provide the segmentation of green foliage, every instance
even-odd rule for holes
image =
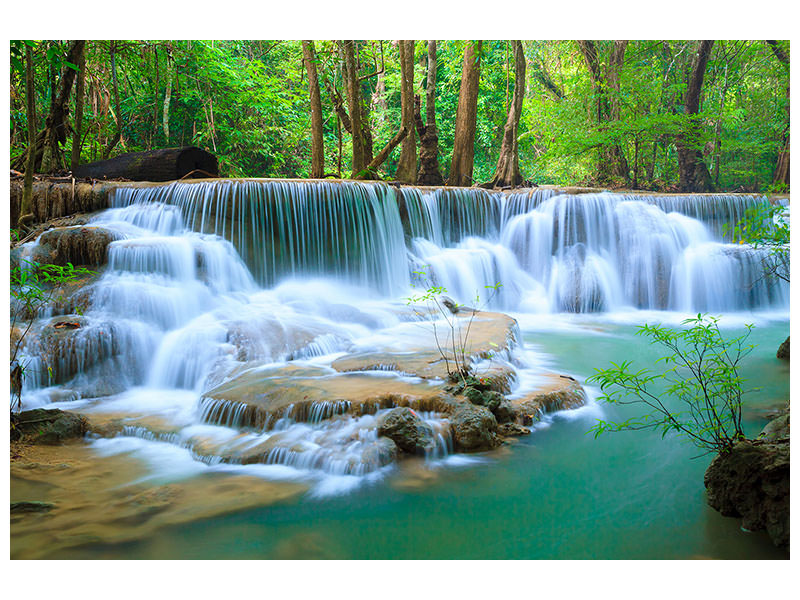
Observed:
[[[26,365],[19,362],[17,356],[38,312],[55,299],[60,286],[82,276],[95,274],[84,267],[74,267],[70,262],[66,265],[44,264],[24,260],[19,264],[12,264],[10,276],[11,322],[12,332],[19,321],[28,322],[20,332],[11,350],[10,361],[12,397],[16,398],[17,409],[21,408],[21,385]],[[12,240],[16,235],[16,230],[12,230]]]
[[[698,447],[709,452],[726,452],[735,443],[744,438],[742,427],[742,386],[744,381],[739,374],[739,364],[755,346],[746,344],[752,325],[746,325],[746,334],[729,339],[724,338],[720,331],[717,318],[698,314],[696,318],[687,319],[682,323],[688,327],[677,330],[657,325],[643,325],[636,334],[650,338],[651,342],[670,352],[656,362],[661,370],[633,369],[632,361],[625,361],[600,370],[586,381],[599,383],[603,394],[600,399],[612,404],[642,406],[647,412],[620,422],[600,421],[590,430],[596,437],[605,432],[648,429],[661,432],[663,438],[670,432],[686,437]]]
[[[426,272],[421,270],[413,272],[416,281],[412,283],[412,287],[422,286],[423,291],[406,299],[407,305],[415,307],[415,312],[420,319],[432,318],[431,327],[438,352],[444,361],[449,380],[454,383],[461,382],[463,386],[467,378],[473,375],[471,362],[471,358],[468,354],[470,330],[476,313],[482,307],[488,304],[501,287],[500,283],[486,287],[490,295],[481,303],[480,293],[476,293],[474,308],[467,308],[446,296],[447,289],[441,286],[435,286]],[[457,313],[463,309],[471,314],[464,325],[464,319],[458,317]],[[445,321],[445,334],[440,332],[436,322],[439,318]]]
[[[619,117],[601,125],[596,122],[595,97],[589,73],[575,42],[568,41],[525,41],[527,81],[519,132],[519,153],[522,176],[539,184],[577,185],[595,183],[598,154],[611,143],[620,147],[629,166],[628,176],[617,183],[670,192],[677,181],[676,133],[689,134],[689,144],[701,150],[719,189],[760,192],[771,184],[774,167],[788,129],[788,71],[764,41],[716,41],[707,69],[700,113],[690,119],[684,113],[682,98],[695,41],[646,40],[629,42],[620,74],[620,91],[609,90],[609,100],[619,104]],[[120,120],[123,136],[114,153],[196,144],[218,155],[222,176],[273,177],[307,177],[310,171],[310,104],[300,42],[275,40],[172,41],[116,40],[115,49],[122,115],[116,115],[112,99],[110,42],[93,40],[86,47],[87,76],[82,131],[81,162],[100,159]],[[508,106],[514,87],[513,57],[506,40],[482,42],[473,180],[490,181],[496,165]],[[400,74],[398,49],[392,40],[356,40],[356,61],[376,153],[396,134],[400,121]],[[10,41],[11,83],[10,122],[12,159],[23,154],[27,143],[23,60],[25,43],[33,48],[37,116],[41,130],[66,57],[66,40]],[[351,139],[343,127],[337,134],[337,117],[325,82],[343,94],[342,59],[335,41],[316,41],[317,63],[321,86],[326,173],[340,173],[338,159],[341,133],[342,173],[350,173]],[[444,41],[437,43],[437,117],[440,165],[446,178],[451,159],[464,49],[468,41]],[[415,91],[425,104],[425,40],[415,44]],[[397,147],[376,175],[393,178],[400,152]],[[612,41],[595,41],[602,68],[606,69]],[[168,79],[171,93],[168,139],[162,125]],[[75,128],[68,129],[68,146]]]
[[[789,283],[790,269],[790,254],[789,250],[790,234],[789,224],[785,218],[786,209],[780,205],[764,201],[746,210],[743,218],[732,227],[727,224],[723,225],[723,236],[730,236],[733,242],[750,245],[755,248],[764,248],[770,251],[764,259],[766,277],[775,277]]]

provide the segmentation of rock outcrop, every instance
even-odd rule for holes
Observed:
[[[496,419],[489,409],[469,403],[462,403],[450,417],[452,434],[454,445],[457,450],[466,451],[479,451],[492,449],[501,443],[497,435],[498,426]]]
[[[790,336],[787,336],[786,340],[781,344],[778,350],[776,355],[778,359],[786,360],[790,360]]]
[[[70,263],[76,266],[84,266],[92,268],[97,268],[106,265],[108,245],[119,236],[113,232],[103,227],[85,225],[73,227],[54,228],[44,232],[38,240],[39,244],[34,253],[33,259],[38,263],[64,265]]]
[[[745,440],[734,445],[730,452],[716,456],[706,471],[704,479],[710,505],[724,516],[742,518],[742,528],[753,531],[766,530],[775,545],[781,547],[789,547],[790,466],[789,445],[789,415],[787,414],[769,423],[758,440]]]
[[[432,449],[434,444],[434,433],[431,427],[424,422],[414,411],[406,407],[398,407],[390,411],[381,417],[377,425],[378,435],[392,440],[400,450],[412,454],[424,456],[427,450]]]
[[[87,432],[88,424],[83,416],[55,409],[35,409],[11,415],[11,441],[23,439],[28,442],[52,445],[60,444],[70,439],[80,438]]]

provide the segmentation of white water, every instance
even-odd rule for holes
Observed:
[[[236,367],[273,369],[288,365],[324,370],[326,378],[340,376],[328,365],[348,352],[413,350],[427,331],[403,300],[432,283],[445,287],[449,296],[469,305],[484,304],[512,313],[526,330],[579,327],[584,313],[602,313],[602,318],[643,322],[646,314],[675,319],[696,312],[760,311],[766,314],[788,314],[788,286],[762,279],[761,252],[722,242],[720,224],[737,220],[754,199],[740,196],[636,197],[611,194],[557,195],[549,190],[507,195],[481,191],[394,189],[380,184],[267,182],[220,182],[116,190],[112,207],[93,220],[118,234],[108,251],[108,267],[94,286],[85,325],[59,347],[58,363],[47,370],[38,333],[58,318],[38,322],[24,353],[31,359],[23,395],[24,406],[80,406],[83,412],[121,417],[129,424],[117,437],[93,442],[100,453],[130,452],[149,463],[155,477],[180,478],[207,469],[225,469],[314,482],[316,493],[339,493],[392,469],[377,459],[376,416],[333,416],[342,410],[322,407],[310,422],[295,422],[287,416],[266,432],[244,429],[232,415],[242,407],[230,406],[223,421],[201,401],[202,393],[229,378]],[[517,370],[515,395],[538,387],[548,359],[532,348],[518,348],[504,359]],[[438,436],[428,462],[447,461],[452,449],[446,420],[435,414],[423,415]],[[266,447],[259,465],[236,464],[248,449]],[[401,373],[379,372],[380,376],[415,381]],[[594,403],[578,414],[596,415]]]

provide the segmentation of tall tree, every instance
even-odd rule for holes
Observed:
[[[85,52],[81,54],[81,59],[78,68],[75,103],[75,114],[73,126],[72,144],[70,168],[73,172],[80,162],[82,134],[83,109],[85,90],[86,67]]]
[[[477,118],[477,106],[480,72],[480,63],[482,48],[482,40],[475,41],[468,41],[464,53],[460,91],[457,107],[452,158],[449,176],[447,182],[447,186],[471,186],[473,182],[472,178],[474,162],[474,146]]]
[[[112,85],[115,107],[115,116],[116,126],[114,135],[109,141],[103,153],[103,158],[108,158],[115,147],[121,141],[122,133],[122,119],[119,92],[119,87],[117,73],[117,65],[116,61],[117,51],[117,41],[111,40],[109,50],[111,58]]]
[[[417,176],[417,183],[421,185],[442,185],[443,181],[438,162],[438,134],[436,122],[436,110],[435,106],[436,94],[437,60],[436,40],[428,40],[427,64],[426,107],[426,120],[424,125],[421,116],[420,96],[415,96],[415,121],[418,134],[420,138],[419,169]]]
[[[408,134],[404,137],[396,173],[396,180],[409,184],[416,184],[417,160],[416,141],[414,131],[414,93],[413,89],[414,61],[414,40],[399,40],[398,44],[400,61],[401,77],[401,127],[407,130]]]
[[[684,96],[684,111],[686,119],[682,132],[676,137],[676,144],[678,152],[679,176],[679,190],[686,192],[705,192],[713,189],[710,173],[704,161],[702,152],[699,147],[702,136],[702,125],[697,117],[699,110],[706,67],[710,57],[714,42],[713,40],[701,40],[693,57],[690,70],[688,83]]]
[[[32,184],[35,167],[36,147],[36,120],[34,74],[32,51],[32,47],[25,42],[25,55],[26,73],[25,77],[26,87],[26,113],[28,129],[27,133],[28,143],[24,182],[23,195],[17,224],[22,225],[32,219]]]
[[[313,41],[302,40],[303,57],[308,77],[309,92],[311,109],[312,143],[312,155],[311,178],[322,178],[324,173],[324,154],[322,109],[318,76],[316,64],[317,62],[316,53]]]
[[[344,72],[345,86],[348,104],[348,121],[343,120],[346,129],[351,133],[352,143],[352,178],[356,178],[363,173],[372,160],[372,139],[369,124],[364,122],[366,117],[355,55],[355,42],[351,40],[342,40],[340,46],[344,60]]]
[[[620,120],[619,86],[620,76],[628,40],[615,40],[607,61],[602,61],[594,42],[590,40],[578,40],[577,43],[589,71],[595,103],[594,110],[594,117],[601,134],[607,131],[609,123],[616,122]],[[597,177],[602,184],[617,178],[628,180],[628,167],[622,147],[615,141],[608,142],[602,141],[599,151]]]
[[[782,148],[779,153],[774,174],[773,184],[782,184],[788,187],[790,182],[789,165],[790,167],[790,134],[789,129],[790,105],[789,101],[790,91],[789,85],[787,83],[786,94],[786,126],[784,130]],[[788,54],[782,45],[776,40],[767,40],[775,56],[787,71],[789,70],[789,58]]]
[[[45,122],[45,129],[37,135],[33,148],[34,154],[34,169],[43,172],[49,172],[57,170],[64,164],[61,144],[66,143],[69,109],[69,99],[77,71],[75,67],[80,63],[85,45],[85,40],[76,40],[69,43],[66,56],[62,66],[60,79],[56,85],[51,99],[50,110]]]
[[[171,98],[173,74],[171,72],[171,68],[175,61],[172,55],[172,49],[171,45],[167,45],[167,63],[165,75],[166,82],[165,97],[163,107],[162,123],[166,146],[170,146],[170,136],[169,115]],[[177,66],[175,66],[175,72],[174,77],[177,77]]]
[[[496,188],[509,187],[515,187],[521,184],[523,180],[519,165],[518,140],[518,127],[521,115],[526,83],[526,62],[522,42],[518,40],[511,40],[513,50],[515,69],[515,78],[513,100],[510,104],[506,123],[504,129],[499,158],[494,176],[491,182],[491,186]]]

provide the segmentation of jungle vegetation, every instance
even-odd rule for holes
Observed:
[[[77,165],[135,151],[191,144],[216,154],[223,177],[348,177],[425,184],[515,186],[522,183],[622,187],[663,191],[787,191],[789,183],[789,42],[771,40],[605,41],[261,40],[207,41],[167,40],[32,40],[11,42],[10,131],[12,169],[28,173],[66,173]]]

